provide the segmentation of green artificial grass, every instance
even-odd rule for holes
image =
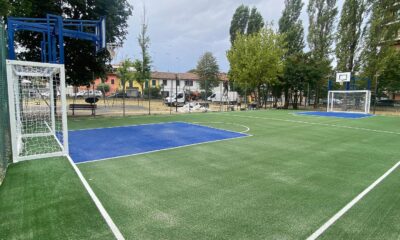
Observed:
[[[11,165],[8,170],[5,181],[0,188],[0,239],[103,239],[113,239],[113,235],[106,224],[66,158],[53,158],[51,159],[38,160]]]
[[[73,128],[89,128],[105,126],[129,125],[142,123],[178,121],[199,122],[203,124],[231,130],[242,131],[240,125],[249,126],[252,137],[206,144],[161,152],[94,163],[81,164],[79,167],[87,178],[92,179],[90,183],[124,235],[130,239],[305,239],[344,206],[398,161],[398,147],[400,135],[395,132],[400,120],[396,118],[377,117],[357,120],[326,118],[320,118],[294,115],[287,111],[256,111],[215,114],[194,114],[190,115],[120,118],[101,118],[94,120],[86,120],[70,121]],[[347,236],[356,239],[364,239],[355,234]],[[336,234],[332,234],[328,239],[335,239]],[[374,132],[367,129],[391,132]],[[383,220],[380,224],[387,224]],[[380,228],[379,223],[375,228]]]
[[[399,161],[400,119],[393,117],[375,117],[355,120],[294,115],[292,111],[254,111],[248,112],[215,113],[162,116],[69,118],[69,129],[82,129],[177,121],[191,122],[240,132],[250,128],[249,137],[174,149],[154,153],[78,165],[91,186],[126,239],[305,239],[367,187]],[[30,162],[11,166],[4,184],[0,189],[0,213],[12,221],[0,224],[0,238],[61,239],[103,239],[113,237],[66,160],[59,159]],[[346,214],[323,235],[321,239],[399,239],[399,226],[400,212],[397,208],[400,196],[397,191],[400,174],[398,169]]]

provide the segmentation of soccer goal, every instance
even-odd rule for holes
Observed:
[[[7,60],[7,76],[9,101],[10,123],[12,142],[13,162],[42,158],[68,155],[68,150],[67,114],[66,107],[65,80],[65,72],[64,65],[21,61],[17,61]]]
[[[327,112],[342,112],[357,113],[361,113],[368,114],[370,111],[371,95],[371,91],[367,90],[351,90],[347,91],[329,91],[328,95],[327,106]]]

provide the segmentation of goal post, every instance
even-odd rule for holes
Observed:
[[[12,143],[13,162],[43,158],[68,155],[68,137],[65,80],[65,70],[64,65],[21,61],[7,60],[7,74],[10,120],[10,124]]]
[[[371,95],[371,91],[367,90],[351,90],[347,91],[328,91],[327,108],[327,112],[339,112],[358,113],[370,114]]]

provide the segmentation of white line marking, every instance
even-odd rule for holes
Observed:
[[[117,159],[121,158],[130,157],[148,154],[160,152],[165,151],[178,149],[188,147],[205,144],[218,142],[231,140],[249,137],[250,137],[253,135],[245,134],[245,136],[236,137],[218,140],[204,142],[186,145],[184,145],[176,147],[162,149],[151,151],[133,154],[119,156],[115,157],[107,158],[96,160],[88,161],[77,163],[76,164],[78,165],[103,161]]]
[[[132,125],[114,126],[109,127],[91,128],[83,129],[69,130],[69,132],[83,131],[90,130],[110,129],[115,128],[126,128],[138,126],[155,125],[166,124],[179,123],[183,123],[178,121],[173,121],[171,122],[164,122],[150,123],[138,124]]]
[[[316,231],[310,236],[306,239],[309,240],[314,240],[318,238],[320,236],[332,225],[348,211],[358,202],[366,195],[372,190],[388,176],[400,166],[400,161],[396,164],[383,175],[379,178],[362,192],[331,218]]]
[[[117,240],[125,240],[125,239],[120,231],[109,215],[104,207],[90,186],[79,169],[70,157],[71,156],[67,156],[67,158],[84,186],[87,191],[106,222],[107,224],[110,228],[114,235]]]
[[[354,127],[339,125],[335,124],[319,123],[309,122],[297,120],[282,119],[276,118],[263,117],[249,116],[244,116],[231,114],[228,116],[232,116],[246,118],[261,119],[268,120],[281,121],[295,123],[300,123],[312,125],[326,126],[333,127],[349,129],[358,130],[368,131],[372,132],[383,133],[398,135],[400,135],[400,132],[395,132],[382,130],[378,130],[365,128]]]
[[[237,133],[246,133],[250,131],[250,128],[247,126],[240,124],[235,123],[219,122],[194,122],[190,124],[192,124],[200,126],[207,127],[219,130],[227,131]],[[220,124],[233,125],[242,127],[246,129],[246,130],[239,132],[232,131],[224,129],[213,127],[206,125],[200,125],[202,124]]]

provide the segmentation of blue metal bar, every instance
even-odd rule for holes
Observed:
[[[102,49],[105,45],[104,33],[102,27],[106,18],[103,17],[98,20],[88,20],[64,19],[60,16],[49,14],[44,18],[22,18],[8,17],[8,30],[9,59],[16,59],[14,41],[14,34],[18,31],[29,31],[41,33],[43,38],[41,45],[42,52],[41,53],[41,59],[43,62],[64,63],[64,37],[67,37],[86,40],[94,42],[96,45],[96,49]],[[88,32],[84,32],[86,28]]]

